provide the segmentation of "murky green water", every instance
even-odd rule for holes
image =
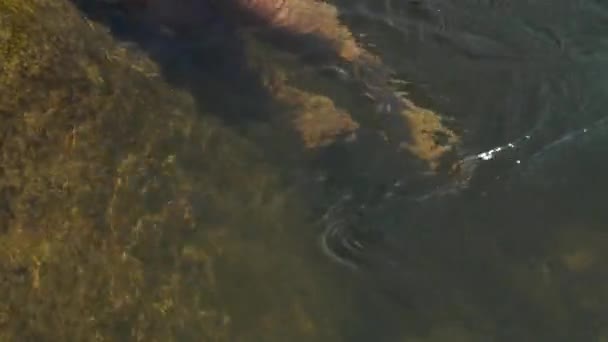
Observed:
[[[8,0],[0,2],[0,57],[5,60],[0,86],[18,90],[0,96],[2,131],[0,238],[0,336],[3,340],[290,341],[608,341],[608,208],[605,201],[608,151],[608,7],[597,1],[434,1],[376,0],[335,1],[345,23],[394,71],[393,91],[407,91],[407,98],[428,111],[418,117],[423,128],[408,127],[380,112],[348,65],[299,61],[296,55],[215,19],[194,37],[178,38],[143,29],[112,10],[41,0],[26,0],[27,11]],[[459,138],[453,149],[438,158],[441,142],[428,149],[398,140],[437,125],[436,118]],[[356,121],[355,134],[318,137],[315,132],[343,128]],[[41,19],[27,27],[17,13],[37,13]],[[430,131],[433,141],[446,137]],[[96,22],[78,21],[81,14]]]

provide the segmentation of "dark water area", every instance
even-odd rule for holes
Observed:
[[[0,263],[1,283],[8,289],[34,280],[36,291],[53,288],[43,296],[18,293],[0,307],[0,328],[8,340],[51,340],[55,337],[107,340],[210,341],[409,341],[413,342],[474,341],[608,341],[608,205],[605,201],[608,185],[608,4],[593,0],[483,0],[333,0],[342,21],[366,49],[379,57],[390,74],[385,91],[406,98],[408,115],[400,116],[370,94],[369,80],[357,73],[356,65],[330,58],[307,58],[305,50],[284,49],[284,39],[245,30],[204,5],[202,23],[190,24],[192,13],[183,17],[184,31],[171,31],[109,2],[73,1],[79,14],[108,30],[108,36],[126,51],[136,51],[159,67],[152,80],[167,86],[144,99],[128,129],[109,124],[104,132],[117,146],[105,165],[115,177],[84,205],[100,227],[71,239],[50,237],[26,243],[36,262],[36,272],[29,271],[29,256],[6,247],[21,241],[9,226],[0,241],[8,250],[6,260],[24,260],[23,273]],[[127,102],[148,90],[141,80],[121,101]],[[48,214],[52,222],[69,222],[75,210]],[[151,115],[157,107],[193,115]],[[88,317],[87,324],[69,320],[82,314]],[[73,294],[47,305],[46,299]],[[70,259],[69,271],[59,267]]]
[[[602,341],[605,337],[606,312],[604,308],[607,274],[595,262],[605,258],[604,245],[608,236],[604,197],[607,160],[605,107],[607,58],[605,39],[607,7],[598,1],[362,1],[356,2],[341,2],[346,20],[400,75],[412,83],[412,96],[442,115],[452,119],[463,139],[459,152],[464,172],[473,168],[471,179],[423,196],[395,196],[378,204],[359,221],[383,232],[383,242],[374,245],[364,258],[370,265],[362,272],[376,290],[385,291],[395,304],[403,301],[415,318],[400,319],[395,324],[402,327],[418,319],[412,330],[422,334],[415,341]],[[598,256],[594,261],[582,262],[584,254]]]

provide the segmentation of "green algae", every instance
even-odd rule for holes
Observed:
[[[314,312],[332,310],[333,294],[320,288],[329,278],[320,275],[301,239],[314,243],[313,233],[306,226],[308,212],[282,180],[281,173],[266,161],[261,150],[211,117],[201,114],[190,95],[172,88],[161,80],[156,65],[141,53],[120,47],[102,27],[88,21],[67,1],[34,0],[14,1],[1,0],[0,5],[0,88],[0,285],[0,337],[4,340],[68,341],[73,340],[203,341],[339,339],[334,326],[326,319],[316,319]]]

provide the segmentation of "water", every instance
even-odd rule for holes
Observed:
[[[77,57],[40,59],[40,65],[64,68],[42,80],[27,73],[29,102],[0,98],[0,112],[47,113],[37,120],[7,115],[3,139],[2,234],[1,291],[9,294],[0,306],[0,328],[8,340],[45,339],[268,341],[608,341],[608,273],[603,266],[608,258],[608,217],[604,200],[608,167],[608,127],[605,109],[608,104],[608,7],[597,1],[477,1],[335,0],[343,21],[367,49],[381,57],[390,75],[379,92],[367,73],[357,75],[350,64],[327,60],[301,60],[302,51],[282,50],[280,42],[255,37],[213,17],[190,37],[174,36],[140,24],[114,9],[80,6],[80,13],[111,29],[109,36],[87,31],[81,22],[60,25],[51,20],[38,23],[53,37],[62,37],[74,56],[101,48],[112,53],[91,63],[101,68],[72,69]],[[407,98],[403,116],[391,105],[397,91]],[[37,50],[29,58],[46,56]]]

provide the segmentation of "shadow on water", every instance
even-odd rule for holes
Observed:
[[[221,120],[232,126],[252,121],[267,119],[272,99],[262,86],[260,76],[248,68],[242,40],[231,23],[220,16],[214,8],[204,2],[194,8],[184,10],[184,21],[179,29],[164,26],[142,15],[143,9],[136,6],[122,5],[122,2],[83,1],[74,1],[89,18],[105,24],[116,38],[126,43],[134,44],[140,49],[144,50],[162,69],[162,77],[176,87],[186,89],[191,92],[201,107],[208,112],[219,115]],[[196,15],[190,11],[198,13],[200,17],[190,18],[185,14]]]

